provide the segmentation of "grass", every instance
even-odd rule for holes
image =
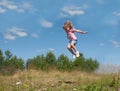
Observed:
[[[19,71],[15,74],[11,76],[6,76],[0,75],[0,91],[120,91],[120,74],[101,74],[89,73],[77,71],[69,72],[63,72],[55,71],[46,72],[33,70],[29,70],[27,71]]]

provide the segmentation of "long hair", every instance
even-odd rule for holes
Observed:
[[[64,31],[65,30],[69,27],[70,29],[74,27],[73,26],[72,22],[68,21],[66,21],[63,26]]]

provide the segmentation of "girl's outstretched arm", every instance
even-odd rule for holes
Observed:
[[[75,32],[82,33],[83,34],[87,34],[89,32],[79,30],[75,30]]]

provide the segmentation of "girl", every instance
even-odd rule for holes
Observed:
[[[80,52],[76,49],[77,39],[76,34],[75,36],[75,32],[81,33],[84,34],[88,33],[80,30],[75,29],[71,22],[69,21],[68,21],[64,23],[63,28],[66,32],[67,36],[67,37],[69,40],[69,42],[67,48],[72,54],[72,56],[75,60],[75,58],[80,56]]]

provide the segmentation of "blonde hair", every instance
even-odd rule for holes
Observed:
[[[64,28],[66,30],[69,26],[70,29],[73,28],[72,22],[68,21],[66,21],[63,26],[63,30]]]

